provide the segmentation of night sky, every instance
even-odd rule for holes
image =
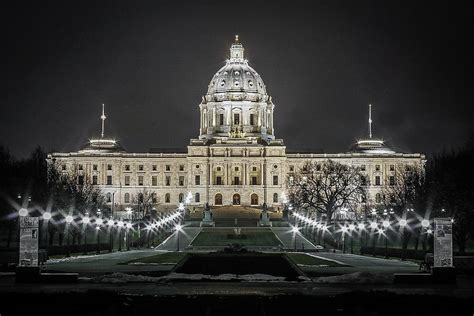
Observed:
[[[197,138],[199,125],[199,104],[213,75],[225,62],[235,34],[239,34],[251,66],[261,75],[276,106],[274,121],[276,138],[283,138],[289,150],[323,150],[328,153],[345,152],[354,140],[367,135],[367,110],[369,102],[373,104],[374,136],[386,138],[396,150],[429,154],[463,144],[473,131],[474,120],[471,82],[472,70],[473,12],[471,3],[451,1],[441,5],[434,1],[342,1],[288,2],[219,1],[197,3],[145,1],[38,1],[32,4],[18,1],[11,5],[2,4],[2,83],[0,122],[0,142],[18,157],[26,157],[38,144],[48,151],[76,151],[91,137],[100,133],[101,104],[106,103],[106,134],[116,136],[128,151],[147,151],[151,148],[186,148],[190,138]]]

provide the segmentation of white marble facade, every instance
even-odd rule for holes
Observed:
[[[52,153],[48,155],[48,163],[53,163],[64,172],[75,172],[99,186],[110,199],[109,205],[119,216],[131,203],[134,195],[145,189],[154,194],[158,209],[174,208],[190,191],[193,197],[189,207],[201,209],[208,202],[211,206],[222,205],[261,206],[264,202],[271,208],[282,210],[286,178],[308,160],[319,161],[330,159],[346,164],[364,167],[369,180],[369,192],[373,201],[383,185],[388,185],[390,177],[395,175],[396,166],[423,164],[426,157],[422,154],[397,153],[387,148],[382,141],[371,138],[360,142],[347,152],[338,154],[288,153],[282,139],[275,139],[273,124],[274,105],[261,78],[244,57],[244,49],[237,37],[230,50],[230,56],[225,65],[213,77],[199,107],[200,115],[199,138],[191,139],[186,151],[179,153],[127,153],[114,140],[101,138],[94,140],[81,150],[67,153]]]

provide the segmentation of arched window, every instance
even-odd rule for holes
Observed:
[[[106,195],[106,199],[107,203],[111,203],[112,201],[112,196],[110,192],[109,191]]]
[[[258,205],[258,195],[254,193],[254,194],[251,195],[251,205]]]
[[[274,203],[278,203],[278,195],[279,194],[275,193],[273,195],[273,201]]]
[[[171,194],[167,193],[165,195],[165,203],[170,203],[170,195]]]
[[[215,203],[213,204],[218,205],[222,205],[222,194],[219,193],[215,195]]]
[[[124,198],[124,203],[128,203],[126,204],[130,203],[130,195],[129,193],[125,193]]]
[[[195,193],[195,202],[199,203],[200,201],[200,194],[199,193]]]
[[[233,197],[233,205],[240,205],[240,195],[238,194],[234,194]]]
[[[179,194],[179,199],[178,199],[180,203],[182,203],[184,199],[184,194],[182,193]]]

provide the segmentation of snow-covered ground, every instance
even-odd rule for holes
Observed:
[[[231,281],[254,282],[280,282],[285,281],[286,277],[268,275],[266,274],[247,274],[243,275],[229,274],[223,274],[215,276],[211,275],[199,274],[171,273],[168,275],[160,277],[154,277],[121,273],[114,273],[110,274],[89,278],[81,278],[82,281],[96,283],[148,283],[163,282],[175,280],[200,281]],[[300,277],[300,281],[310,281],[310,279],[304,277]]]

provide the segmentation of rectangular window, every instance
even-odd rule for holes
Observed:
[[[107,170],[112,170],[112,165],[110,164],[107,165]]]
[[[216,185],[222,185],[222,180],[221,176],[217,176],[216,179]]]
[[[171,167],[170,165],[166,165],[165,168],[166,171],[170,171]]]
[[[152,186],[157,186],[157,176],[152,176]]]
[[[221,171],[221,167],[217,167],[217,171]]]
[[[155,171],[157,170],[157,165],[152,165],[152,170]]]
[[[252,176],[251,181],[251,185],[257,185],[257,177],[256,176]]]
[[[362,176],[361,179],[361,184],[362,186],[366,186],[367,184],[367,180],[366,176]]]
[[[83,165],[81,164],[79,164],[78,167],[79,170],[83,170]]]
[[[375,179],[375,185],[379,186],[380,184],[381,186],[381,181],[380,176],[376,176]]]
[[[99,165],[95,164],[93,166],[93,171],[97,171],[98,170],[98,166]]]
[[[376,171],[380,171],[380,165],[375,165],[375,169]]]
[[[82,175],[78,176],[78,183],[79,185],[83,185],[84,183],[84,177],[85,176]]]
[[[166,176],[165,180],[165,184],[166,186],[170,186],[170,181],[171,183],[170,179],[170,176]]]
[[[235,167],[235,171],[239,171],[239,168],[237,167]]]
[[[294,172],[294,167],[295,166],[291,165],[290,164],[289,169],[290,172]]]
[[[108,175],[110,176],[107,176],[107,185],[112,185],[112,176]]]
[[[257,167],[255,166],[253,166],[252,169],[252,171],[256,172],[257,171]]]
[[[239,179],[240,181],[239,177],[234,177],[234,185],[239,185],[240,183],[240,182]]]
[[[275,175],[273,177],[273,185],[278,185],[278,177],[279,176]]]
[[[144,177],[142,176],[138,176],[138,184],[139,186],[143,186],[144,182],[143,181]]]
[[[219,125],[222,125],[220,126],[224,125],[224,114],[219,114]]]
[[[321,171],[321,166],[322,165],[318,164],[316,166],[316,171]]]
[[[63,164],[62,166],[62,170],[65,171],[66,169],[66,164]]]
[[[394,176],[390,176],[389,178],[389,182],[390,186],[394,186],[395,184],[395,177]]]
[[[125,186],[129,186],[130,184],[130,176],[125,176],[125,182],[124,180]]]
[[[366,165],[361,165],[360,169],[361,167],[361,171],[366,171]]]
[[[184,171],[184,165],[179,165],[179,169],[180,171]]]
[[[240,125],[240,115],[238,113],[234,113],[234,125]]]
[[[93,185],[97,185],[98,183],[98,178],[95,174],[92,178],[92,183]]]
[[[200,185],[200,175],[196,175],[195,178],[195,185]]]
[[[389,169],[390,167],[390,171],[394,171],[395,170],[395,166],[393,164],[391,165],[390,165]]]
[[[142,165],[137,166],[139,167],[139,169],[138,167],[139,171],[143,171],[144,170],[144,166]]]
[[[254,114],[250,114],[250,125],[253,125],[251,126],[255,125],[255,120],[254,122],[255,116]]]
[[[157,194],[156,193],[152,193],[152,203],[155,204],[157,203]]]
[[[184,176],[179,176],[179,186],[184,186]]]
[[[130,171],[130,165],[125,165],[125,171]]]

